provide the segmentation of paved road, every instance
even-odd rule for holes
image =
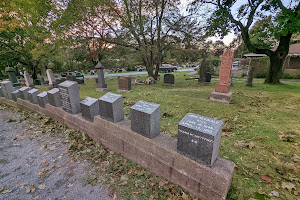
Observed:
[[[76,163],[72,162],[67,153],[68,144],[64,143],[64,138],[55,137],[51,137],[44,134],[36,135],[37,130],[30,122],[23,120],[24,116],[12,112],[0,105],[0,195],[0,199],[7,200],[11,199],[16,200],[38,199],[59,200],[70,199],[79,200],[110,200],[111,198],[107,195],[107,191],[104,186],[99,183],[94,186],[86,184],[83,178],[87,172],[85,168],[88,163]]]

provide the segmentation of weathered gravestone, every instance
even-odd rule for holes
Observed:
[[[34,104],[38,104],[38,97],[37,96],[39,93],[37,89],[32,89],[28,91],[28,98],[30,102]]]
[[[49,103],[48,97],[48,93],[47,92],[43,92],[37,95],[38,101],[39,106],[45,108],[45,105]]]
[[[60,94],[60,90],[58,88],[54,88],[52,89],[47,92],[48,94],[48,98],[49,104],[56,107],[60,107],[62,104],[62,102]]]
[[[93,122],[94,120],[94,116],[96,116],[100,114],[99,108],[99,104],[97,99],[89,97],[86,98],[80,102],[81,111],[82,113],[82,117],[87,120]]]
[[[2,92],[2,87],[0,87],[0,97],[4,97],[3,90]]]
[[[148,138],[153,138],[158,135],[160,134],[160,105],[158,104],[153,103],[140,100],[136,104],[131,107],[131,127],[132,131],[136,132]]]
[[[95,67],[98,75],[97,79],[96,77],[96,82],[97,86],[96,91],[106,91],[108,90],[107,85],[105,82],[104,74],[103,70],[104,68],[103,66],[99,61]]]
[[[31,89],[28,87],[23,87],[19,89],[20,94],[20,98],[24,100],[28,100],[28,91]]]
[[[103,96],[99,98],[100,112],[100,116],[105,119],[113,122],[117,122],[122,120],[124,119],[123,100],[122,95],[112,93],[108,92]]]
[[[230,50],[225,50],[224,55],[223,53],[221,67],[219,75],[219,80],[217,84],[216,83],[215,91],[211,93],[210,98],[210,100],[215,101],[223,102],[226,103],[230,103],[232,98],[232,92],[229,92],[231,77],[231,71],[233,60],[234,52]]]
[[[8,67],[5,69],[8,75],[10,80],[13,84],[14,88],[16,86],[20,86],[20,84],[19,84],[16,76],[14,72],[14,69],[10,67]]]
[[[62,83],[58,85],[58,86],[60,90],[60,94],[61,96],[63,109],[67,112],[74,114],[81,112],[80,111],[80,99],[78,83],[73,81],[66,81]]]
[[[218,153],[220,142],[222,130],[222,126],[223,122],[222,121],[190,113],[189,113],[178,123],[178,133],[177,148],[178,152],[200,163],[207,165],[211,167],[218,156]]]
[[[17,101],[17,98],[20,98],[20,91],[18,90],[14,90],[16,91],[11,92],[12,100]]]
[[[2,89],[3,96],[8,99],[12,99],[11,92],[15,91],[14,90],[13,85],[11,81],[2,81],[1,83],[0,81],[0,85]]]
[[[54,74],[53,73],[52,69],[47,69],[46,72],[48,79],[49,84],[48,88],[51,89],[56,88],[57,86],[57,85]]]
[[[30,75],[27,71],[24,71],[25,85],[28,87],[34,87],[33,80]]]
[[[125,92],[132,91],[131,82],[131,77],[127,76],[118,76],[118,80],[119,90],[117,91],[121,92]]]
[[[164,81],[163,85],[170,85],[175,86],[175,79],[173,74],[165,74],[164,77]]]

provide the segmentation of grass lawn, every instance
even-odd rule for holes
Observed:
[[[125,117],[129,117],[130,113],[130,107],[140,100],[150,101],[161,105],[161,131],[173,137],[177,138],[177,125],[182,118],[189,112],[221,120],[224,122],[219,155],[235,163],[236,169],[233,178],[232,185],[227,198],[232,199],[269,199],[268,197],[275,199],[300,199],[300,82],[284,82],[279,85],[271,85],[263,84],[263,80],[255,80],[253,87],[245,87],[243,82],[235,82],[231,90],[233,94],[232,104],[226,104],[209,101],[210,92],[214,90],[215,81],[208,85],[199,87],[196,80],[184,80],[190,76],[184,76],[185,72],[174,73],[176,86],[162,86],[163,80],[158,81],[156,85],[133,85],[133,92],[126,93],[122,93],[123,97],[125,113]],[[80,86],[80,95],[83,100],[87,96],[98,98],[107,92],[97,92],[95,79],[86,80],[86,85]],[[105,78],[110,92],[117,93],[118,86],[117,77],[112,78]],[[38,88],[40,92],[48,90],[46,86]],[[137,76],[138,81],[146,79],[146,76]],[[270,194],[272,191],[275,196],[277,191],[280,197],[275,197]]]

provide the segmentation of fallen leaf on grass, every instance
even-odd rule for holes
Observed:
[[[282,182],[281,188],[282,187],[284,189],[290,190],[295,189],[296,189],[295,186],[295,184],[288,182]]]
[[[73,186],[73,184],[69,183],[67,187],[69,187],[69,188]]]
[[[271,178],[266,175],[261,175],[261,177],[260,175],[261,179],[269,183],[273,183],[272,182]]]
[[[12,191],[7,188],[8,187],[3,187],[0,191],[1,194],[4,194],[12,192]]]
[[[42,190],[43,189],[45,189],[46,185],[44,184],[42,184],[37,187]]]

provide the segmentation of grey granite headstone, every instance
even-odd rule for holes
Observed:
[[[131,127],[132,131],[136,132],[148,138],[153,138],[158,135],[160,134],[160,105],[158,104],[153,103],[140,100],[136,104],[131,107]]]
[[[96,116],[100,114],[99,108],[99,104],[97,99],[89,97],[87,97],[87,98],[81,101],[80,103],[82,115],[83,118],[89,121],[93,122],[94,120],[94,116]]]
[[[32,89],[28,91],[28,98],[30,102],[34,104],[38,104],[38,100],[37,96],[39,93],[37,89]]]
[[[20,98],[24,100],[28,100],[28,91],[31,89],[28,87],[23,87],[19,89],[20,93]]]
[[[54,74],[53,73],[52,69],[47,69],[46,72],[48,79],[49,84],[48,88],[50,89],[58,87],[57,86],[57,85]]]
[[[0,85],[2,89],[3,96],[8,99],[12,99],[11,92],[15,91],[14,90],[13,85],[11,81],[2,81],[1,83],[0,81]]]
[[[118,76],[118,79],[119,91],[132,91],[131,82],[131,77],[127,76]]]
[[[39,106],[45,108],[45,105],[49,103],[48,97],[48,93],[47,92],[43,92],[37,95],[38,99],[38,102]]]
[[[218,153],[221,136],[222,130],[222,126],[223,122],[222,121],[190,113],[189,113],[178,123],[178,135],[177,148],[178,152],[196,161],[211,167],[218,156]]]
[[[13,83],[13,86],[20,86],[20,84],[19,84],[16,76],[14,72],[14,69],[10,67],[7,67],[5,70],[7,73],[11,82]]]
[[[60,90],[60,94],[61,96],[63,109],[67,112],[74,114],[81,112],[80,111],[80,97],[78,83],[73,81],[66,81],[62,83],[58,85],[58,86]]]
[[[12,100],[17,101],[17,98],[20,98],[20,91],[18,90],[14,90],[16,91],[11,92]]]
[[[24,71],[24,73],[25,85],[28,87],[34,87],[33,79],[31,78],[30,74],[26,71]]]
[[[57,88],[53,88],[55,89],[52,89],[47,92],[48,94],[48,98],[49,104],[56,107],[60,107],[62,104],[62,102],[59,89]]]
[[[175,79],[173,74],[165,74],[164,77],[164,85],[175,85]]]
[[[2,92],[2,87],[0,87],[0,97],[4,97],[3,90]]]
[[[95,67],[98,75],[98,77],[96,79],[97,88],[96,91],[106,91],[108,90],[107,85],[105,82],[104,73],[103,71],[104,67],[99,61]]]
[[[112,93],[108,92],[103,96],[100,99],[99,97],[100,112],[100,116],[105,119],[113,122],[117,122],[122,120],[124,119],[123,100],[122,95]]]

